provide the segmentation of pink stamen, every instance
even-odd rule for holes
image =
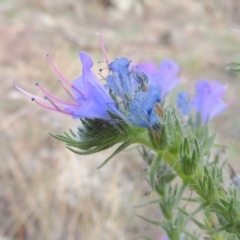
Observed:
[[[77,101],[74,97],[62,83],[60,79],[58,82],[59,82],[61,86],[67,93],[70,97],[71,98],[77,103],[79,103]]]
[[[45,95],[45,99],[49,101],[59,112],[63,112],[62,111],[57,105],[57,104],[54,103],[51,99],[46,96]]]
[[[77,105],[61,99],[57,97],[50,93],[46,90],[38,83],[36,83],[36,87],[37,85],[41,90],[43,92],[48,96],[56,100],[57,101],[59,101],[61,103],[73,106],[77,106]]]
[[[51,64],[53,67],[55,71],[61,79],[65,81],[65,83],[75,90],[77,92],[83,97],[84,97],[84,94],[78,89],[73,85],[72,84],[72,83],[63,76],[58,69],[53,61],[49,55],[47,55],[48,59],[49,59]]]
[[[72,113],[65,111],[60,111],[55,108],[50,107],[45,105],[38,101],[34,98],[32,98],[32,101],[37,102],[35,103],[42,107],[49,110],[60,112],[68,115],[72,115]]]
[[[34,99],[36,99],[40,101],[47,102],[45,103],[49,102],[41,98],[37,97],[34,95],[27,92],[21,88],[16,84],[15,80],[14,79],[13,84],[15,87],[16,88],[21,92]]]
[[[227,103],[227,107],[228,106],[232,105],[235,101],[236,99],[236,95]]]
[[[96,32],[96,33],[99,37],[100,44],[102,51],[103,54],[106,61],[107,66],[109,66],[109,62],[105,49],[103,44],[102,33],[100,32],[101,33]]]

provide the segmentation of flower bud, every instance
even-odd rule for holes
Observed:
[[[187,138],[185,136],[183,146],[183,151],[185,155],[190,155],[191,154],[189,142]]]
[[[185,138],[183,144],[181,144],[180,151],[181,166],[182,170],[186,175],[190,175],[194,174],[196,170],[200,159],[199,158],[199,148],[195,148],[195,145],[193,150],[192,151],[191,146],[187,138]]]

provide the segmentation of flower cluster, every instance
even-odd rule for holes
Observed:
[[[21,88],[14,82],[15,87],[22,92],[29,96],[39,105],[44,108],[70,115],[74,118],[81,118],[111,120],[109,111],[117,115],[127,122],[139,127],[148,128],[158,123],[161,117],[158,111],[159,105],[165,96],[180,83],[178,76],[179,70],[179,66],[176,62],[169,60],[163,60],[158,68],[152,62],[140,63],[134,69],[130,67],[131,61],[126,58],[118,58],[108,64],[109,74],[105,79],[107,83],[103,86],[91,69],[93,66],[93,61],[87,53],[83,52],[79,52],[79,56],[82,64],[82,75],[77,78],[72,82],[66,79],[60,72],[53,61],[48,55],[48,57],[56,73],[61,79],[59,82],[62,88],[64,89],[71,100],[67,101],[56,96],[46,90],[38,83],[36,84],[44,94],[44,98],[40,98],[27,92]],[[210,82],[205,80],[200,80],[196,85],[196,94],[192,98],[188,92],[182,92],[177,95],[177,105],[184,115],[190,115],[192,109],[201,114],[203,126],[212,118],[227,108],[228,104],[221,99],[225,96],[226,87],[217,81]]]
[[[109,111],[117,115],[127,122],[133,125],[145,128],[149,128],[160,121],[156,108],[161,103],[161,99],[174,87],[178,84],[178,80],[177,75],[179,71],[179,67],[177,63],[167,60],[163,61],[158,70],[156,66],[147,63],[141,64],[134,70],[130,68],[131,61],[126,58],[117,58],[108,65],[109,71],[109,75],[105,78],[106,82],[105,86],[102,85],[92,71],[93,61],[87,53],[83,52],[79,52],[79,56],[82,64],[82,75],[75,79],[72,83],[63,76],[58,69],[52,59],[48,56],[51,63],[57,74],[61,79],[59,82],[62,88],[65,90],[71,101],[64,100],[54,95],[43,88],[40,84],[36,84],[44,94],[44,98],[40,98],[29,93],[22,89],[14,82],[16,88],[29,96],[39,105],[44,108],[70,115],[74,118],[81,118],[111,120]]]

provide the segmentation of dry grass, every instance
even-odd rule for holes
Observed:
[[[191,0],[162,2],[156,0],[140,1],[136,4],[124,0],[125,5],[118,5],[118,1],[78,1],[74,0],[62,2],[41,0],[7,1],[1,0],[0,5],[0,77],[1,81],[0,130],[1,134],[0,145],[0,232],[2,239],[47,239],[80,239],[84,240],[137,239],[138,234],[145,233],[157,239],[161,231],[144,223],[136,217],[133,205],[155,198],[153,192],[147,197],[143,195],[148,189],[143,177],[135,178],[133,177],[143,173],[144,165],[133,151],[128,151],[118,156],[100,171],[95,169],[112,150],[87,157],[76,156],[65,149],[63,145],[52,139],[47,133],[49,131],[55,133],[79,123],[60,114],[45,111],[34,105],[12,87],[12,80],[16,79],[21,86],[33,93],[39,93],[34,83],[39,82],[53,92],[60,95],[64,94],[58,89],[57,78],[45,56],[49,52],[63,73],[71,79],[79,75],[80,67],[77,58],[77,50],[89,51],[95,61],[102,59],[97,37],[93,33],[102,28],[106,47],[111,58],[124,55],[139,61],[153,60],[157,63],[163,58],[173,58],[181,63],[184,84],[202,78],[216,79],[229,84],[229,98],[236,93],[239,86],[236,75],[225,71],[226,61],[233,59],[238,50],[239,34],[231,32],[226,28],[239,26],[238,21],[232,13],[239,10],[239,5],[234,1],[223,2],[205,1],[200,2]],[[239,153],[239,144],[240,128],[236,126],[240,118],[236,113],[239,108],[239,98],[228,111],[217,119],[213,128],[219,132],[224,143],[231,144],[230,154],[233,165]],[[146,208],[139,212],[153,218],[157,216],[152,209]]]

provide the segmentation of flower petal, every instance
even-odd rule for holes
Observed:
[[[156,65],[151,62],[145,62],[147,63],[142,63],[138,64],[136,69],[134,70],[137,72],[144,72],[147,76],[151,76],[152,74],[157,73],[158,69]]]
[[[165,95],[179,84],[179,78],[177,78],[177,74],[179,73],[179,66],[176,62],[169,60],[163,60],[160,65],[160,67],[159,72],[153,75],[152,79],[150,79],[150,84],[154,85],[155,86],[160,86],[161,88],[162,96],[161,94],[162,99]]]
[[[184,115],[189,115],[191,111],[192,105],[193,105],[188,92],[182,92],[177,95],[177,105],[180,110],[181,110]]]

